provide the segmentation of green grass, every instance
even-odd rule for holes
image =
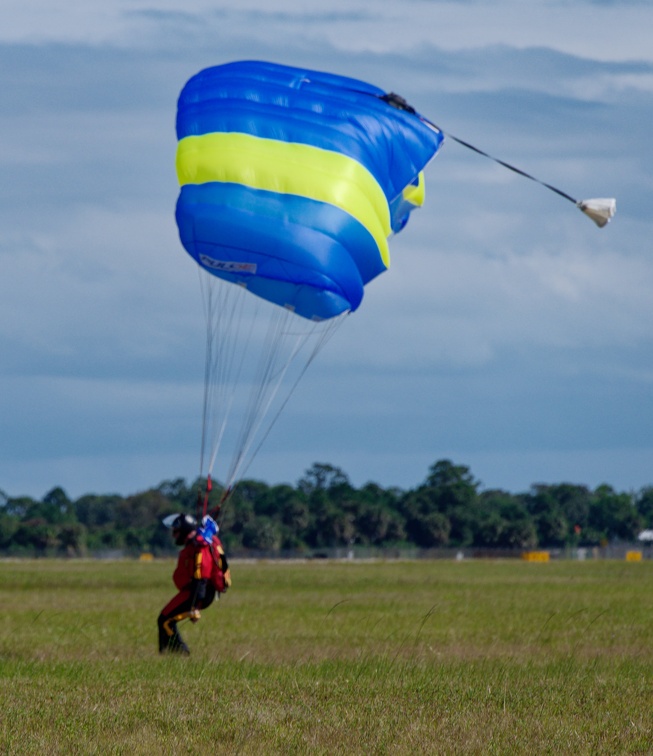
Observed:
[[[653,753],[653,562],[558,562],[540,565],[521,562],[285,563],[233,564],[234,588],[195,625],[182,628],[192,652],[191,658],[160,657],[156,651],[156,616],[172,593],[172,562],[0,562],[0,753],[19,754],[297,753],[326,754]]]

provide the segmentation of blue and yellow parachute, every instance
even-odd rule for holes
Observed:
[[[351,78],[269,63],[249,61],[225,64],[203,70],[188,81],[179,96],[177,118],[177,171],[181,189],[175,213],[182,244],[199,265],[219,278],[245,286],[250,292],[311,320],[324,320],[359,307],[364,286],[389,266],[388,237],[402,229],[412,209],[423,204],[424,192],[422,170],[442,144],[443,134],[410,109],[399,109],[383,99],[383,90]]]
[[[203,270],[200,280],[207,325],[206,356],[200,473],[211,475],[216,463],[227,464],[221,476],[226,491],[230,491],[249,466],[305,370],[346,317],[360,306],[365,285],[389,266],[388,237],[404,228],[411,211],[424,202],[423,169],[443,142],[443,134],[397,96],[351,78],[260,62],[237,62],[205,69],[189,80],[179,96],[177,115],[177,171],[181,188],[175,213],[182,244]]]
[[[227,492],[250,463],[305,369],[346,316],[360,306],[365,285],[389,267],[388,237],[404,228],[412,210],[424,202],[423,170],[440,148],[445,134],[396,95],[352,78],[263,62],[245,61],[211,67],[190,78],[179,96],[177,116],[177,171],[181,189],[175,212],[182,245],[208,275],[200,275],[207,325],[205,385],[200,476],[206,451],[210,475],[221,445],[233,447],[232,461],[224,479]],[[601,227],[615,214],[614,199],[579,200],[449,134],[455,141],[548,188],[575,204]],[[240,401],[235,394],[250,390],[249,401]],[[228,421],[228,415],[240,415],[235,425]]]

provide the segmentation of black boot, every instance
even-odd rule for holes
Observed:
[[[162,654],[168,652],[178,653],[184,655],[189,655],[190,651],[178,631],[176,622],[169,622],[168,626],[172,634],[168,634],[164,625],[164,619],[162,614],[158,621],[159,651]]]

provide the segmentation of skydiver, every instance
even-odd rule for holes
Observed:
[[[214,600],[216,593],[224,592],[231,584],[230,573],[221,543],[217,536],[218,528],[212,520],[213,530],[198,527],[197,520],[186,513],[165,517],[164,524],[172,529],[172,535],[176,544],[183,547],[179,554],[177,565],[173,575],[173,582],[179,591],[162,610],[158,619],[159,653],[172,652],[186,655],[190,653],[178,630],[178,622],[187,619],[194,623],[198,622],[201,616],[201,610],[209,607]]]

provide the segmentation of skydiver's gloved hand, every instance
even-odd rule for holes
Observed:
[[[190,613],[189,618],[192,623],[196,623],[200,620],[201,616],[201,613],[199,609],[193,609]]]

